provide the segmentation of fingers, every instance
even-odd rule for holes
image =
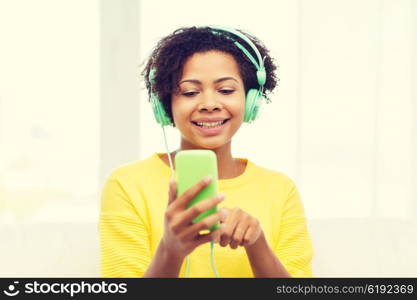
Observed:
[[[227,226],[224,223],[226,220],[229,213],[228,209],[226,208],[221,208],[219,211],[221,212],[221,216],[219,230],[217,230],[218,234],[215,237],[214,242],[216,243],[220,243],[221,237],[224,231],[225,226]]]
[[[178,249],[182,249],[183,252],[188,253],[200,245],[210,241],[214,241],[219,242],[222,231],[222,226],[218,229],[214,230],[207,234],[199,234],[204,230],[211,229],[214,225],[225,221],[228,213],[228,209],[221,209],[207,216],[203,214],[204,218],[193,225],[192,221],[203,213],[215,207],[224,200],[225,195],[218,195],[199,202],[186,209],[191,200],[195,198],[201,191],[211,183],[211,178],[205,178],[197,183],[186,191],[182,195],[178,196],[177,184],[174,178],[169,181],[168,202],[168,206],[165,215],[165,231],[171,242],[170,243],[176,245]]]
[[[209,185],[212,179],[210,177],[206,177],[190,188],[181,195],[180,195],[175,203],[177,209],[178,208],[185,208],[186,205],[194,198],[199,194],[199,192]]]
[[[224,210],[220,210],[215,213],[211,215],[206,217],[198,222],[192,225],[188,228],[186,230],[184,233],[184,238],[190,238],[197,235],[200,231],[205,230],[210,228],[224,218]],[[220,229],[217,229],[212,232],[216,232],[215,236],[213,237],[218,238],[219,238],[220,233]]]
[[[240,246],[247,246],[251,244],[252,236],[255,235],[256,228],[254,227],[249,227],[246,232],[244,236],[241,241]]]
[[[225,225],[220,242],[220,245],[223,247],[227,246],[231,241],[234,233],[235,229],[237,226],[239,220],[239,216],[236,210],[235,209],[230,213],[228,215],[225,221]]]
[[[245,234],[248,228],[248,226],[238,226],[235,230],[232,238],[231,239],[230,247],[233,249],[235,249],[241,244]]]
[[[254,219],[251,223],[245,234],[243,239],[241,243],[242,246],[247,246],[251,245],[256,242],[261,234],[262,231],[260,227],[259,222],[258,220]]]
[[[183,219],[184,223],[184,224],[188,224],[202,213],[214,207],[218,204],[222,202],[225,198],[223,194],[220,194],[216,196],[208,199],[207,199],[196,204],[184,211],[182,219]]]
[[[220,229],[216,229],[218,230],[213,231],[208,234],[202,234],[204,235],[199,234],[196,238],[197,246],[208,242],[213,241],[219,236]]]
[[[170,205],[176,199],[177,189],[176,183],[175,179],[170,179],[169,184],[169,190],[168,205]]]
[[[221,223],[218,229],[214,231],[213,241],[216,243],[219,243],[221,238],[221,233],[222,235],[223,229],[222,225]]]
[[[241,208],[234,208],[227,211],[228,215],[222,225],[222,231],[220,239],[220,246],[225,247],[229,245],[231,249],[236,249],[240,246],[244,246],[253,244],[259,237],[262,231],[260,227],[259,221],[240,209]]]

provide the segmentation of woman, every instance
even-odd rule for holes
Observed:
[[[312,246],[306,225],[303,207],[296,187],[292,180],[282,173],[261,167],[244,158],[233,158],[231,151],[232,138],[244,121],[249,122],[256,118],[257,108],[248,107],[248,103],[256,102],[276,87],[275,66],[266,48],[255,38],[237,30],[214,27],[192,27],[179,29],[159,42],[150,57],[142,74],[153,102],[160,105],[167,120],[181,132],[180,149],[169,154],[156,153],[144,160],[120,167],[108,176],[102,194],[100,218],[101,256],[102,275],[106,277],[184,277],[186,271],[184,262],[187,257],[191,265],[190,277],[212,277],[209,242],[215,242],[215,262],[221,277],[311,277]],[[193,209],[185,209],[185,205],[210,182],[203,180],[181,195],[177,195],[175,181],[170,179],[170,164],[179,150],[209,149],[216,152],[219,178],[218,185],[221,195],[201,202]],[[199,213],[217,205],[219,211],[195,224],[190,223]],[[221,228],[206,234],[200,233],[219,221]]]

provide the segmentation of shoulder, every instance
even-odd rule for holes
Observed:
[[[294,179],[283,171],[277,170],[271,168],[256,164],[252,162],[253,172],[254,176],[252,176],[253,185],[256,186],[258,193],[264,195],[264,197],[269,198],[273,201],[279,203],[284,204],[290,200],[299,197],[299,191]]]
[[[156,154],[152,154],[144,159],[137,161],[130,162],[119,166],[110,171],[107,177],[108,180],[116,180],[121,182],[132,181],[132,180],[136,181],[141,180],[150,176],[152,177],[152,173],[157,173],[161,169],[156,160]]]
[[[253,168],[256,175],[257,180],[259,180],[267,183],[270,184],[276,185],[282,188],[283,186],[287,188],[290,190],[296,187],[294,180],[288,175],[281,171],[275,170],[255,164],[255,163],[251,162]]]

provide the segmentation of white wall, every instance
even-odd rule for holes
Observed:
[[[416,125],[416,53],[415,49],[416,33],[416,1],[334,1],[320,0],[316,1],[301,1],[299,8],[300,52],[299,67],[297,112],[298,117],[297,176],[310,216],[315,217],[387,216],[404,218],[416,215],[416,140],[417,136]]]
[[[279,66],[280,85],[258,120],[252,125],[244,125],[234,138],[233,151],[234,156],[248,157],[257,164],[283,172],[293,178],[299,187],[309,220],[358,218],[369,219],[384,217],[400,223],[417,216],[417,2],[413,0],[294,0],[258,1],[256,6],[262,14],[240,1],[212,1],[196,6],[194,1],[131,0],[117,1],[0,0],[0,147],[0,224],[71,222],[96,222],[98,215],[99,196],[104,177],[115,167],[165,150],[161,128],[155,122],[144,90],[138,78],[144,60],[158,40],[180,26],[218,24],[245,29],[257,36],[269,47]],[[168,138],[171,151],[179,145],[179,136],[176,129],[168,129]],[[402,247],[406,247],[407,241],[401,240]]]
[[[97,210],[97,192],[99,188],[99,149],[100,137],[99,116],[100,99],[99,86],[100,54],[99,41],[100,35],[98,1],[70,1],[42,0],[38,1],[10,0],[0,0],[0,182],[0,224],[4,222],[26,222],[40,220],[81,220],[90,219]]]

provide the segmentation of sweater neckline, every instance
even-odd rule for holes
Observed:
[[[239,185],[246,184],[249,180],[253,178],[255,171],[255,166],[249,159],[237,157],[235,158],[247,164],[243,173],[235,177],[226,179],[218,179],[218,185],[220,189],[225,189],[230,187],[234,187]],[[168,176],[169,177],[171,173],[170,167],[162,160],[161,156],[167,153],[155,152],[151,157],[151,159],[155,160],[157,164],[161,167]]]

